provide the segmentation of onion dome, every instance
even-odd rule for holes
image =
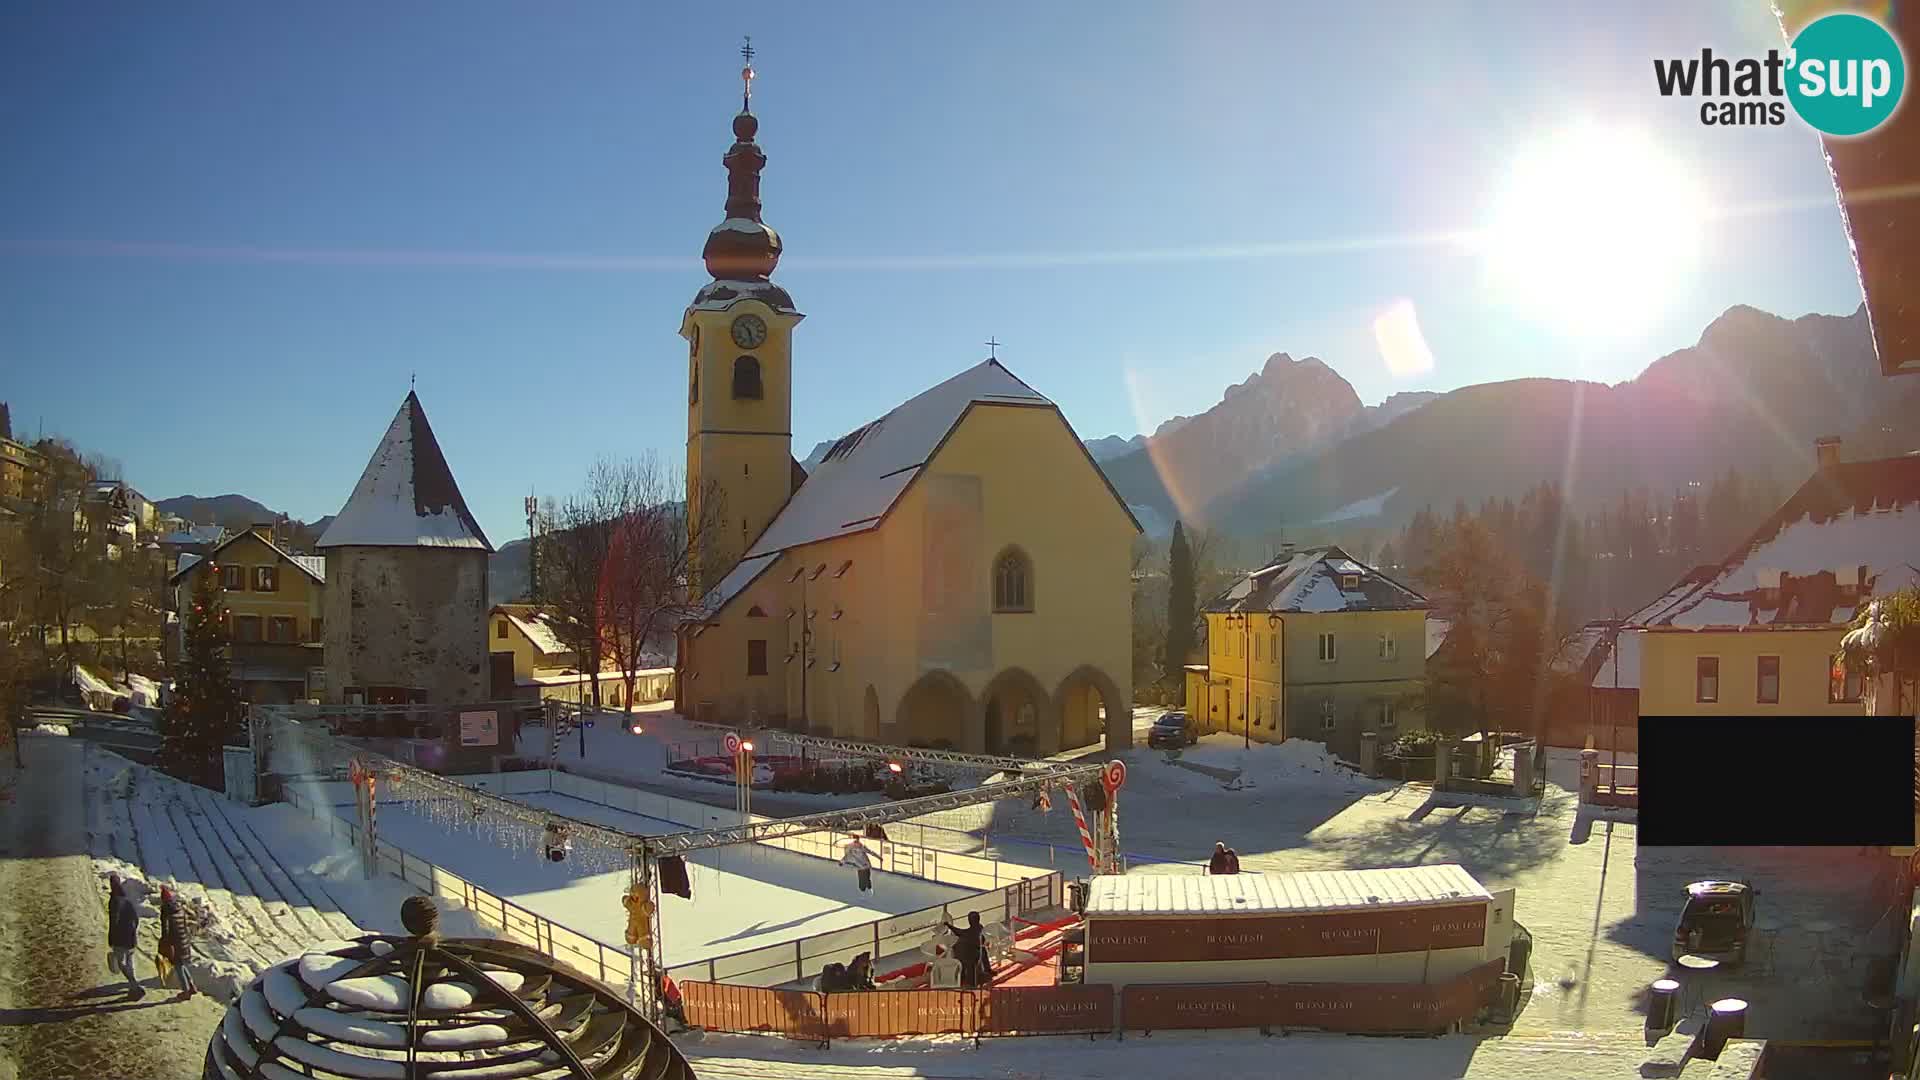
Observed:
[[[710,231],[703,250],[704,262],[715,283],[733,286],[735,292],[764,292],[782,253],[782,242],[777,232],[763,222],[760,195],[760,175],[767,157],[754,141],[759,122],[751,111],[752,55],[750,44],[741,51],[749,63],[742,69],[743,91],[742,110],[731,121],[735,140],[722,158],[729,177],[724,220]],[[702,291],[701,303],[716,286],[710,285]]]
[[[444,1078],[451,1080],[560,1080],[564,1078],[693,1080],[691,1067],[662,1031],[607,986],[559,968],[546,956],[519,944],[496,939],[441,939],[436,931],[437,913],[426,897],[412,897],[401,910],[411,936],[374,935],[327,945],[267,969],[236,999],[209,1043],[202,1080],[303,1080],[309,1076],[358,1080]]]

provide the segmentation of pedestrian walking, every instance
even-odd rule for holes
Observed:
[[[1207,873],[1212,875],[1228,874],[1229,859],[1228,850],[1223,842],[1217,842],[1208,864]]]
[[[160,899],[161,931],[156,955],[160,986],[180,989],[179,1001],[191,998],[197,991],[192,979],[190,968],[193,940],[193,927],[183,906],[169,887],[162,887]]]
[[[871,854],[858,837],[854,837],[849,844],[840,861],[842,865],[852,866],[857,872],[859,890],[864,893],[872,891],[871,869],[872,865]]]
[[[110,878],[108,930],[108,943],[110,954],[109,968],[126,978],[129,996],[136,999],[144,996],[145,992],[134,972],[133,955],[138,942],[139,911],[129,895],[125,882],[116,874]]]

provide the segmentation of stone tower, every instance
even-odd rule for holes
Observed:
[[[692,577],[701,594],[718,582],[780,511],[804,476],[791,454],[792,331],[803,317],[786,291],[769,280],[783,250],[779,234],[763,222],[759,186],[766,157],[754,140],[759,124],[750,107],[751,67],[743,68],[743,107],[731,124],[736,139],[723,157],[729,187],[724,220],[710,231],[702,254],[712,280],[701,289],[684,313],[680,332],[689,344],[687,471],[689,521],[705,522],[718,534],[702,538]]]
[[[494,550],[466,505],[416,395],[410,391],[376,449],[354,491],[317,543],[326,558],[327,587],[324,612],[325,701],[336,703],[399,704],[414,702],[453,704],[486,700],[488,685],[488,556]]]

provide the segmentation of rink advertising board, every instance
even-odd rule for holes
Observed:
[[[978,994],[975,1033],[983,1035],[1111,1032],[1115,1023],[1115,992],[1111,986],[1059,985],[1055,986],[998,988]]]
[[[904,990],[827,994],[825,1008],[827,1032],[835,1038],[889,1038],[913,1035],[972,1033],[975,992],[960,990]]]
[[[1430,984],[1405,983],[1179,984],[1128,985],[1121,990],[1121,1022],[1129,1030],[1155,1030],[1272,1027],[1354,1032],[1408,1032],[1437,1031],[1472,1017],[1493,998],[1505,961],[1494,960],[1447,982]]]
[[[820,1038],[825,1025],[821,994],[803,991],[791,991],[705,982],[681,983],[683,1006],[689,1023],[694,1026],[716,1031],[776,1034],[805,1038]]]
[[[1088,918],[1087,959],[1089,963],[1187,963],[1364,955],[1482,947],[1486,939],[1488,909],[1485,902],[1432,907],[1336,911],[1294,915],[1233,915]]]

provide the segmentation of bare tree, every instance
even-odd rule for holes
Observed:
[[[581,490],[550,507],[538,543],[538,604],[589,679],[594,706],[602,704],[599,675],[603,662],[611,660],[623,675],[625,701],[632,702],[633,684],[649,653],[659,653],[683,619],[695,612],[701,599],[691,585],[695,569],[725,555],[705,549],[710,539],[723,535],[724,496],[715,488],[696,493],[691,513],[681,498],[685,490],[682,478],[651,455],[637,460],[602,460],[593,465]]]

